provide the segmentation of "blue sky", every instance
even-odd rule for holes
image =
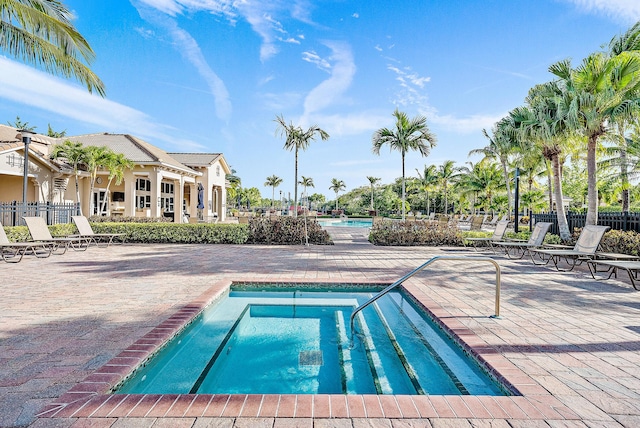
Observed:
[[[299,158],[299,174],[313,178],[316,192],[335,197],[328,188],[333,177],[345,181],[348,190],[368,183],[366,176],[376,176],[389,183],[401,175],[401,154],[383,149],[379,157],[371,153],[371,135],[379,128],[393,126],[392,111],[397,107],[411,116],[423,114],[439,142],[427,158],[411,152],[406,159],[407,176],[416,175],[415,169],[453,159],[459,164],[480,158],[468,158],[469,151],[487,144],[480,130],[490,127],[513,108],[521,105],[530,87],[552,79],[546,68],[557,60],[572,58],[574,65],[640,20],[640,3],[636,0],[413,0],[409,1],[287,0],[111,0],[107,1],[63,0],[76,17],[74,23],[95,50],[97,58],[92,67],[106,85],[107,97],[103,99],[89,94],[75,82],[51,76],[0,55],[0,123],[14,122],[16,115],[45,134],[48,124],[71,135],[100,132],[131,133],[167,151],[194,152],[222,152],[241,178],[244,187],[258,187],[264,197],[271,197],[271,189],[264,186],[265,178],[274,174],[285,180],[277,190],[293,193],[294,153],[283,150],[284,140],[276,135],[276,114],[304,127],[317,124],[332,136],[328,141],[315,141]]]

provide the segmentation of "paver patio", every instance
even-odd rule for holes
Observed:
[[[640,295],[626,280],[593,281],[586,268],[562,274],[550,268],[535,266],[525,260],[514,261],[496,256],[502,268],[502,319],[492,319],[495,271],[490,264],[442,261],[407,282],[458,335],[472,346],[498,355],[493,361],[498,371],[517,384],[524,396],[511,398],[431,396],[413,400],[407,396],[361,397],[327,396],[288,397],[260,396],[215,396],[208,402],[178,396],[163,410],[160,398],[143,413],[136,402],[125,417],[102,406],[91,418],[63,417],[39,418],[35,416],[155,328],[223,280],[324,282],[394,281],[434,255],[478,255],[458,248],[376,247],[369,244],[355,230],[332,230],[335,246],[119,245],[40,259],[26,257],[21,263],[0,265],[0,427],[66,427],[431,427],[640,426]],[[184,417],[166,417],[186,400]],[[201,416],[212,412],[219,405],[217,416]]]

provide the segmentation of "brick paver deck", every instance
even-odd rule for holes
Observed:
[[[231,281],[360,282],[391,282],[435,255],[479,255],[459,249],[373,247],[352,231],[340,230],[335,236],[336,246],[127,245],[96,248],[43,259],[27,257],[19,264],[0,264],[0,427],[19,427],[360,427],[585,426],[640,427],[640,295],[626,280],[594,281],[585,269],[561,274],[550,268],[534,266],[526,260],[516,261],[496,257],[502,268],[502,320],[488,318],[494,311],[494,268],[489,264],[443,261],[405,283],[444,324],[523,394],[515,397],[385,396],[242,396],[112,396],[108,401],[100,391],[113,382],[187,316],[188,305],[216,291],[212,288]],[[69,404],[71,393],[86,399]]]

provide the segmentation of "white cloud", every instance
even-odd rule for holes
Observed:
[[[378,129],[390,125],[393,119],[390,114],[371,111],[363,111],[365,112],[342,114],[334,114],[330,115],[316,114],[309,118],[310,122],[322,124],[322,128],[328,132],[331,137],[356,136],[360,136],[363,134],[372,134]]]
[[[602,13],[615,19],[630,23],[640,20],[640,3],[636,0],[564,0],[575,5],[580,9],[588,13]]]
[[[433,112],[427,116],[429,121],[440,126],[447,131],[460,134],[470,134],[479,132],[483,129],[489,129],[497,122],[504,117],[505,117],[506,113],[498,115],[474,115],[462,118],[460,118],[450,115],[439,115]]]
[[[303,0],[294,1],[280,0],[265,1],[259,0],[131,0],[134,5],[139,2],[173,18],[189,12],[206,12],[225,17],[231,24],[235,24],[237,20],[242,18],[247,21],[262,40],[262,45],[260,49],[260,60],[266,61],[278,53],[277,42],[288,43],[297,43],[296,37],[290,36],[282,24],[276,17],[288,12],[293,18],[303,22],[310,22],[309,15],[311,8],[307,1]],[[303,35],[297,37],[303,39]]]
[[[95,125],[99,128],[106,129],[110,132],[133,133],[141,138],[161,141],[176,148],[188,146],[196,149],[204,146],[192,141],[182,140],[178,137],[179,133],[175,128],[156,122],[145,113],[127,106],[88,93],[85,88],[71,84],[53,76],[0,56],[0,98],[31,106],[82,122]]]
[[[356,72],[356,68],[350,46],[344,43],[338,42],[326,42],[325,45],[331,49],[332,53],[328,60],[333,63],[331,70],[331,76],[310,91],[304,102],[304,110],[302,122],[305,123],[309,116],[327,107],[335,102],[349,87]]]
[[[158,13],[152,9],[139,6],[138,10],[142,18],[155,24],[163,28],[170,36],[177,47],[177,49],[196,69],[200,75],[206,82],[214,97],[215,103],[216,116],[220,119],[228,122],[231,116],[232,108],[228,92],[224,83],[208,64],[196,40],[186,31],[179,27],[175,19]],[[143,0],[146,3],[159,1],[157,0]]]
[[[302,58],[303,60],[316,65],[320,70],[331,73],[331,64],[326,60],[322,58],[314,51],[308,51],[302,53]]]
[[[359,19],[359,15],[358,13],[354,13],[353,12],[352,17],[357,19],[358,17]]]

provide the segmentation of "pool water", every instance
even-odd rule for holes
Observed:
[[[400,291],[392,291],[359,313],[355,325],[356,334],[352,344],[349,318],[353,309],[370,298],[375,291],[258,290],[232,290],[228,296],[207,308],[200,316],[117,389],[115,393],[151,394],[369,394],[506,395],[505,391],[495,382]]]
[[[372,220],[344,220],[334,221],[328,220],[326,221],[318,221],[319,226],[342,227],[362,227],[360,228],[368,227],[372,227]]]

